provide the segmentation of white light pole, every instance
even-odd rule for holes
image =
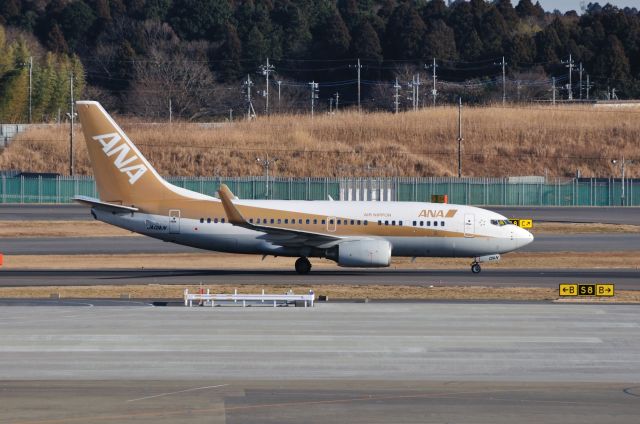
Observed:
[[[268,199],[269,197],[269,170],[270,166],[275,164],[276,161],[278,161],[278,158],[276,157],[270,159],[268,153],[264,159],[260,158],[256,158],[257,163],[258,163],[263,167],[265,171],[266,181],[265,198]]]
[[[620,165],[621,169],[621,185],[622,183],[621,192],[621,206],[625,206],[625,165],[633,163],[633,160],[625,160],[624,156],[623,155],[621,160],[615,159],[611,160],[611,163],[615,165]]]

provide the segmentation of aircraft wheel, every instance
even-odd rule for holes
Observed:
[[[305,257],[301,257],[296,260],[295,265],[295,269],[298,274],[303,274],[301,275],[307,274],[310,272],[311,268],[311,264],[309,260]]]
[[[471,265],[471,269],[472,273],[477,274],[481,272],[481,268],[480,264],[476,263],[474,263]]]

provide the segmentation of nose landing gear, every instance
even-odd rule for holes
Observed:
[[[295,265],[295,269],[298,274],[304,275],[309,273],[311,269],[311,264],[309,260],[305,257],[301,257],[296,260]]]
[[[477,274],[481,272],[481,267],[479,263],[475,262],[474,261],[471,265],[471,269],[472,273]]]

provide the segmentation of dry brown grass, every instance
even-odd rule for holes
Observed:
[[[239,122],[219,128],[204,128],[196,124],[167,124],[147,125],[123,122],[123,127],[161,174],[181,176],[231,176],[262,175],[262,170],[254,159],[267,153],[280,158],[275,175],[282,176],[451,176],[457,173],[455,149],[457,113],[456,108],[444,107],[399,114],[346,112],[333,116],[319,116],[312,120],[306,116],[282,116],[262,117],[252,122]],[[576,106],[540,107],[525,108],[466,108],[464,112],[464,174],[470,176],[538,175],[560,176],[573,175],[578,168],[584,177],[618,175],[618,170],[605,157],[639,157],[637,137],[640,132],[640,109],[610,110]],[[0,156],[0,168],[66,173],[68,157],[68,126],[34,129],[20,135]],[[78,173],[91,174],[83,139],[79,130],[76,157]],[[640,177],[640,167],[630,167],[629,177]]]
[[[315,287],[302,285],[290,286],[274,286],[244,285],[237,287],[231,285],[203,285],[204,290],[210,289],[211,293],[233,293],[236,287],[239,293],[256,294],[265,289],[265,293],[284,293],[293,288],[295,293],[306,293],[313,288],[317,296],[321,295],[328,296],[329,301],[334,300],[390,299],[399,300],[490,300],[535,301],[553,300],[563,302],[583,302],[604,303],[619,302],[640,303],[640,291],[617,291],[615,297],[607,298],[575,298],[558,300],[558,289],[527,287],[449,287],[437,286],[425,287],[394,285],[344,285],[334,284]],[[56,286],[34,287],[0,287],[0,298],[40,298],[55,295],[61,298],[98,298],[167,299],[182,299],[185,288],[194,294],[201,286],[189,285],[153,285],[117,286]]]
[[[206,253],[144,254],[50,255],[5,255],[3,269],[136,269],[148,268],[161,269],[203,269],[218,270],[222,269],[253,270],[267,269],[292,270],[295,258],[269,257],[263,261],[260,255],[248,255],[217,253]],[[640,270],[640,251],[625,251],[623,252],[590,252],[510,253],[502,256],[501,262],[482,265],[484,269],[501,268],[523,268],[546,269],[575,268],[631,268]],[[414,262],[409,258],[394,258],[390,269],[467,269],[472,261],[468,258],[417,258]],[[314,269],[339,269],[333,261],[311,258]]]
[[[98,221],[0,221],[0,237],[101,237],[124,236],[137,236],[138,234]]]

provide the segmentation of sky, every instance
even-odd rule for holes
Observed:
[[[563,12],[570,10],[574,10],[580,13],[580,6],[581,0],[538,0],[546,11],[553,11],[554,9],[558,9]],[[598,0],[600,1],[592,0],[585,0],[585,4],[592,2],[597,2],[601,5],[608,3],[621,8],[628,7],[635,7],[640,10],[640,0]],[[519,0],[514,0],[512,4],[517,4]],[[534,5],[535,1],[533,1]]]

